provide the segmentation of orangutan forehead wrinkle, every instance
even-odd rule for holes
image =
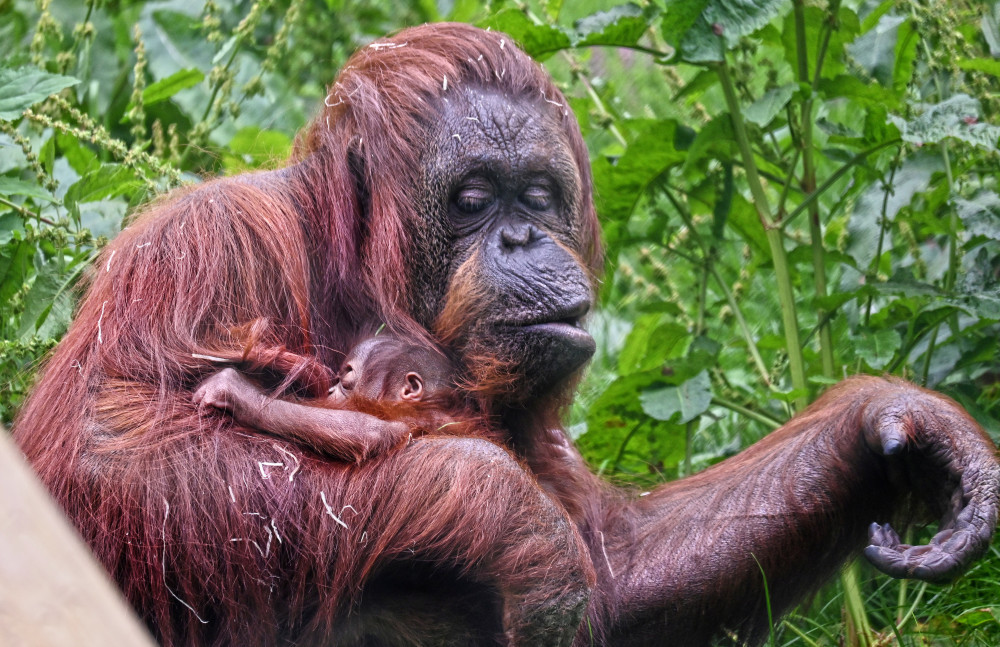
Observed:
[[[447,166],[472,168],[478,164],[497,172],[543,172],[555,174],[573,195],[579,190],[576,165],[556,116],[550,113],[548,103],[519,99],[512,99],[500,94],[466,87],[452,97],[442,108],[437,140],[440,147],[431,154],[436,158],[448,160]]]

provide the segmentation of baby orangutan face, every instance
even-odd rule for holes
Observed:
[[[330,390],[329,401],[338,405],[348,404],[357,399],[378,400],[395,402],[410,401],[415,402],[442,395],[449,387],[452,370],[446,357],[422,346],[404,342],[390,335],[382,335],[369,338],[356,345],[347,355],[341,367],[338,381]]]

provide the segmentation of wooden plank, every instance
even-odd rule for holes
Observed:
[[[154,642],[74,529],[37,479],[5,429],[0,425],[0,645],[7,647],[39,647],[92,646],[153,647]]]

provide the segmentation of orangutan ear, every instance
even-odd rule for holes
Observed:
[[[409,372],[404,376],[403,383],[400,395],[403,401],[417,401],[421,400],[424,394],[424,386],[422,377],[417,372]]]

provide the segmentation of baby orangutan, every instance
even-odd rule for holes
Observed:
[[[227,368],[209,377],[194,391],[193,401],[201,407],[210,406],[229,412],[237,423],[283,438],[328,456],[358,462],[403,444],[409,437],[439,432],[454,435],[488,435],[483,419],[473,414],[471,405],[465,403],[453,385],[454,369],[447,357],[434,349],[403,341],[389,334],[364,339],[348,353],[341,367],[338,379],[325,400],[293,401],[275,398],[234,368]]]

